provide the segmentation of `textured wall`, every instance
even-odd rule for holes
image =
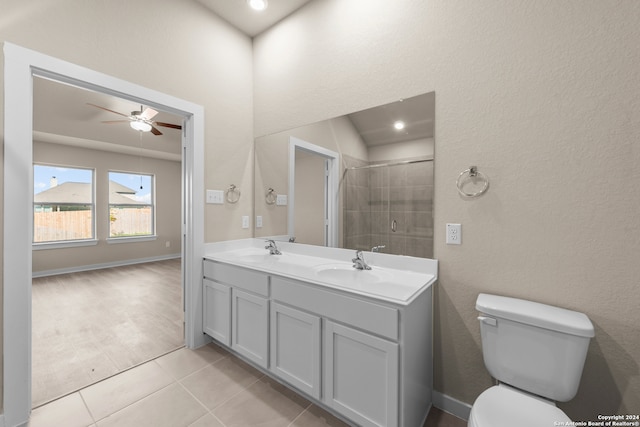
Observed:
[[[251,230],[241,230],[240,215],[251,215],[252,207],[253,166],[252,53],[251,40],[194,1],[154,0],[62,0],[53,2],[45,0],[2,0],[0,18],[0,41],[7,41],[159,91],[202,105],[205,109],[205,188],[226,189],[232,182],[243,190],[243,196],[237,204],[220,206],[207,205],[205,215],[205,241],[209,242],[233,238],[251,237]],[[4,70],[0,66],[0,79]]]
[[[479,292],[490,292],[550,303],[587,313],[596,327],[596,337],[591,343],[581,386],[574,401],[559,405],[575,420],[594,418],[597,414],[638,413],[640,398],[640,309],[640,220],[640,198],[636,189],[640,173],[640,25],[640,2],[630,0],[610,1],[488,1],[478,2],[439,0],[366,1],[320,0],[309,5],[254,41],[255,129],[259,136],[433,90],[436,94],[435,256],[441,263],[435,303],[435,389],[469,404],[492,383],[483,365],[474,303]],[[454,187],[459,172],[475,164],[492,179],[488,194],[475,200],[462,200]],[[445,222],[462,222],[462,246],[447,246],[444,242]]]

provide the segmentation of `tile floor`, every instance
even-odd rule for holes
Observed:
[[[51,276],[33,279],[32,294],[32,400],[34,406],[38,406],[172,351],[184,346],[181,277],[181,259],[161,261]]]
[[[347,426],[343,422],[255,369],[216,345],[211,344],[195,350],[183,348],[114,376],[33,410],[28,427],[104,427],[111,426],[126,427],[130,426],[177,427],[181,426],[204,427],[290,426],[295,427]],[[424,427],[465,427],[467,422],[437,410],[432,410]]]

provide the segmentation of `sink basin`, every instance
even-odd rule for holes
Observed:
[[[342,288],[349,289],[367,294],[383,296],[390,299],[406,301],[434,276],[407,271],[392,269],[372,265],[372,270],[358,270],[349,263],[319,264],[314,267],[314,275],[319,282],[324,282]]]
[[[373,267],[372,270],[359,270],[355,268],[350,264],[328,264],[315,267],[315,274],[320,279],[335,282],[346,282],[369,283],[387,282],[391,280],[392,276],[389,272],[379,268]]]

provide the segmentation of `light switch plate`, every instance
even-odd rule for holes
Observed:
[[[224,192],[221,190],[206,190],[206,203],[211,204],[223,204]]]
[[[249,216],[242,216],[242,228],[245,229],[249,228]]]
[[[276,200],[276,205],[281,206],[283,206],[287,205],[287,195],[284,195],[278,194]]]
[[[257,215],[259,216],[256,216],[256,228],[261,228],[263,225],[263,217],[261,215]]]

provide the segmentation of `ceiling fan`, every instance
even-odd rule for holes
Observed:
[[[151,132],[155,135],[163,135],[156,127],[164,127],[176,129],[182,129],[182,126],[169,123],[154,121],[151,119],[159,113],[151,108],[146,108],[140,107],[140,111],[132,111],[130,115],[125,114],[100,106],[88,102],[87,105],[101,109],[127,118],[127,120],[120,120],[102,121],[102,123],[111,124],[122,123],[126,123],[128,122],[133,129],[144,132]]]

